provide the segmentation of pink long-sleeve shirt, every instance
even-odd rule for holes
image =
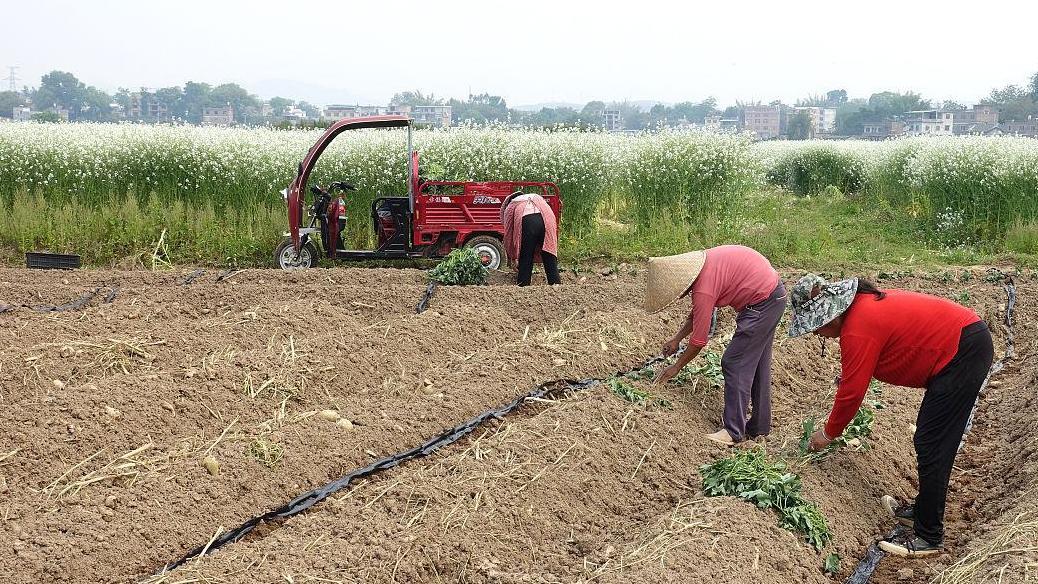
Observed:
[[[729,306],[738,312],[769,297],[779,283],[779,275],[764,256],[749,247],[738,245],[726,245],[707,249],[705,265],[691,288],[693,330],[689,341],[690,345],[703,346],[707,344],[711,318],[714,308]]]

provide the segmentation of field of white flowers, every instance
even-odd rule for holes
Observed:
[[[597,218],[632,224],[637,232],[649,232],[661,222],[694,225],[704,220],[754,212],[747,199],[769,182],[798,195],[836,193],[881,199],[921,229],[940,234],[943,242],[959,244],[1001,237],[1015,225],[1030,224],[1038,217],[1038,141],[1021,138],[912,138],[878,143],[821,141],[752,143],[746,136],[683,132],[669,132],[628,136],[593,132],[520,130],[490,127],[416,131],[415,140],[427,177],[459,180],[550,180],[559,183],[566,204],[563,219],[568,234],[578,238],[593,231]],[[0,198],[10,210],[0,222],[0,245],[69,247],[106,236],[111,255],[157,237],[153,230],[169,229],[171,241],[187,244],[211,228],[232,232],[241,223],[236,247],[265,246],[277,238],[284,220],[278,191],[289,183],[299,162],[320,131],[136,125],[0,123]],[[366,217],[372,198],[406,191],[405,135],[401,130],[349,132],[336,140],[318,163],[312,181],[349,180],[360,189],[348,202],[352,216]],[[356,220],[351,239],[360,246],[368,239],[365,222]],[[89,229],[58,223],[60,215],[93,224]],[[127,230],[135,234],[131,242],[118,239]]]

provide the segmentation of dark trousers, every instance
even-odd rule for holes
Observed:
[[[531,281],[535,253],[543,247],[545,235],[545,229],[543,218],[540,213],[534,213],[523,217],[518,266],[517,285],[522,286],[528,286]],[[541,258],[544,268],[548,284],[560,284],[561,280],[558,269],[557,256],[541,250]]]
[[[746,438],[771,433],[771,419],[770,373],[774,335],[787,303],[785,287],[780,281],[770,296],[764,301],[747,307],[738,313],[736,331],[723,356],[721,362],[725,383],[724,427],[736,442]],[[747,409],[752,406],[751,417],[747,420]]]
[[[962,328],[958,350],[954,358],[929,382],[918,414],[914,445],[916,450],[919,478],[919,493],[914,505],[914,529],[916,535],[933,544],[940,544],[943,540],[943,519],[945,511],[947,489],[955,457],[981,386],[992,364],[994,350],[991,335],[985,323],[981,321]]]

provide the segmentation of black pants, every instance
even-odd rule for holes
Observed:
[[[916,535],[933,544],[940,544],[943,540],[943,519],[945,511],[947,489],[955,457],[981,386],[992,364],[994,350],[991,335],[985,323],[981,321],[962,328],[958,351],[954,357],[929,383],[918,414],[914,445],[916,450],[919,478],[919,493],[914,505],[914,529]]]
[[[540,213],[534,213],[523,217],[518,266],[517,285],[526,286],[530,284],[531,280],[535,253],[542,248],[545,236],[545,228],[543,218]],[[558,269],[557,259],[556,255],[541,251],[541,257],[547,279],[548,284],[560,284],[561,280]]]

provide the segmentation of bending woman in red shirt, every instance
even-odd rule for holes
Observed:
[[[943,540],[943,522],[947,489],[953,463],[980,389],[993,361],[993,342],[988,328],[975,312],[943,298],[899,290],[879,290],[866,280],[850,279],[830,284],[818,276],[808,274],[797,283],[791,294],[793,316],[789,335],[793,337],[812,332],[820,336],[840,339],[842,372],[832,411],[824,428],[811,436],[810,449],[819,452],[840,435],[859,409],[872,377],[889,384],[927,389],[918,414],[915,438],[920,489],[914,505],[892,510],[899,522],[913,526],[915,532],[879,542],[882,550],[901,556],[924,556],[940,552]]]
[[[774,333],[786,307],[786,291],[777,273],[766,258],[752,248],[736,245],[725,245],[674,256],[649,258],[646,310],[656,313],[686,295],[692,298],[691,310],[681,329],[663,347],[664,356],[674,354],[685,337],[689,337],[688,345],[675,362],[660,372],[655,382],[664,383],[672,378],[707,345],[714,308],[730,306],[738,313],[736,331],[721,360],[725,384],[723,428],[705,438],[727,445],[770,433],[771,426],[770,374]],[[747,420],[747,408],[752,405],[752,413]]]

